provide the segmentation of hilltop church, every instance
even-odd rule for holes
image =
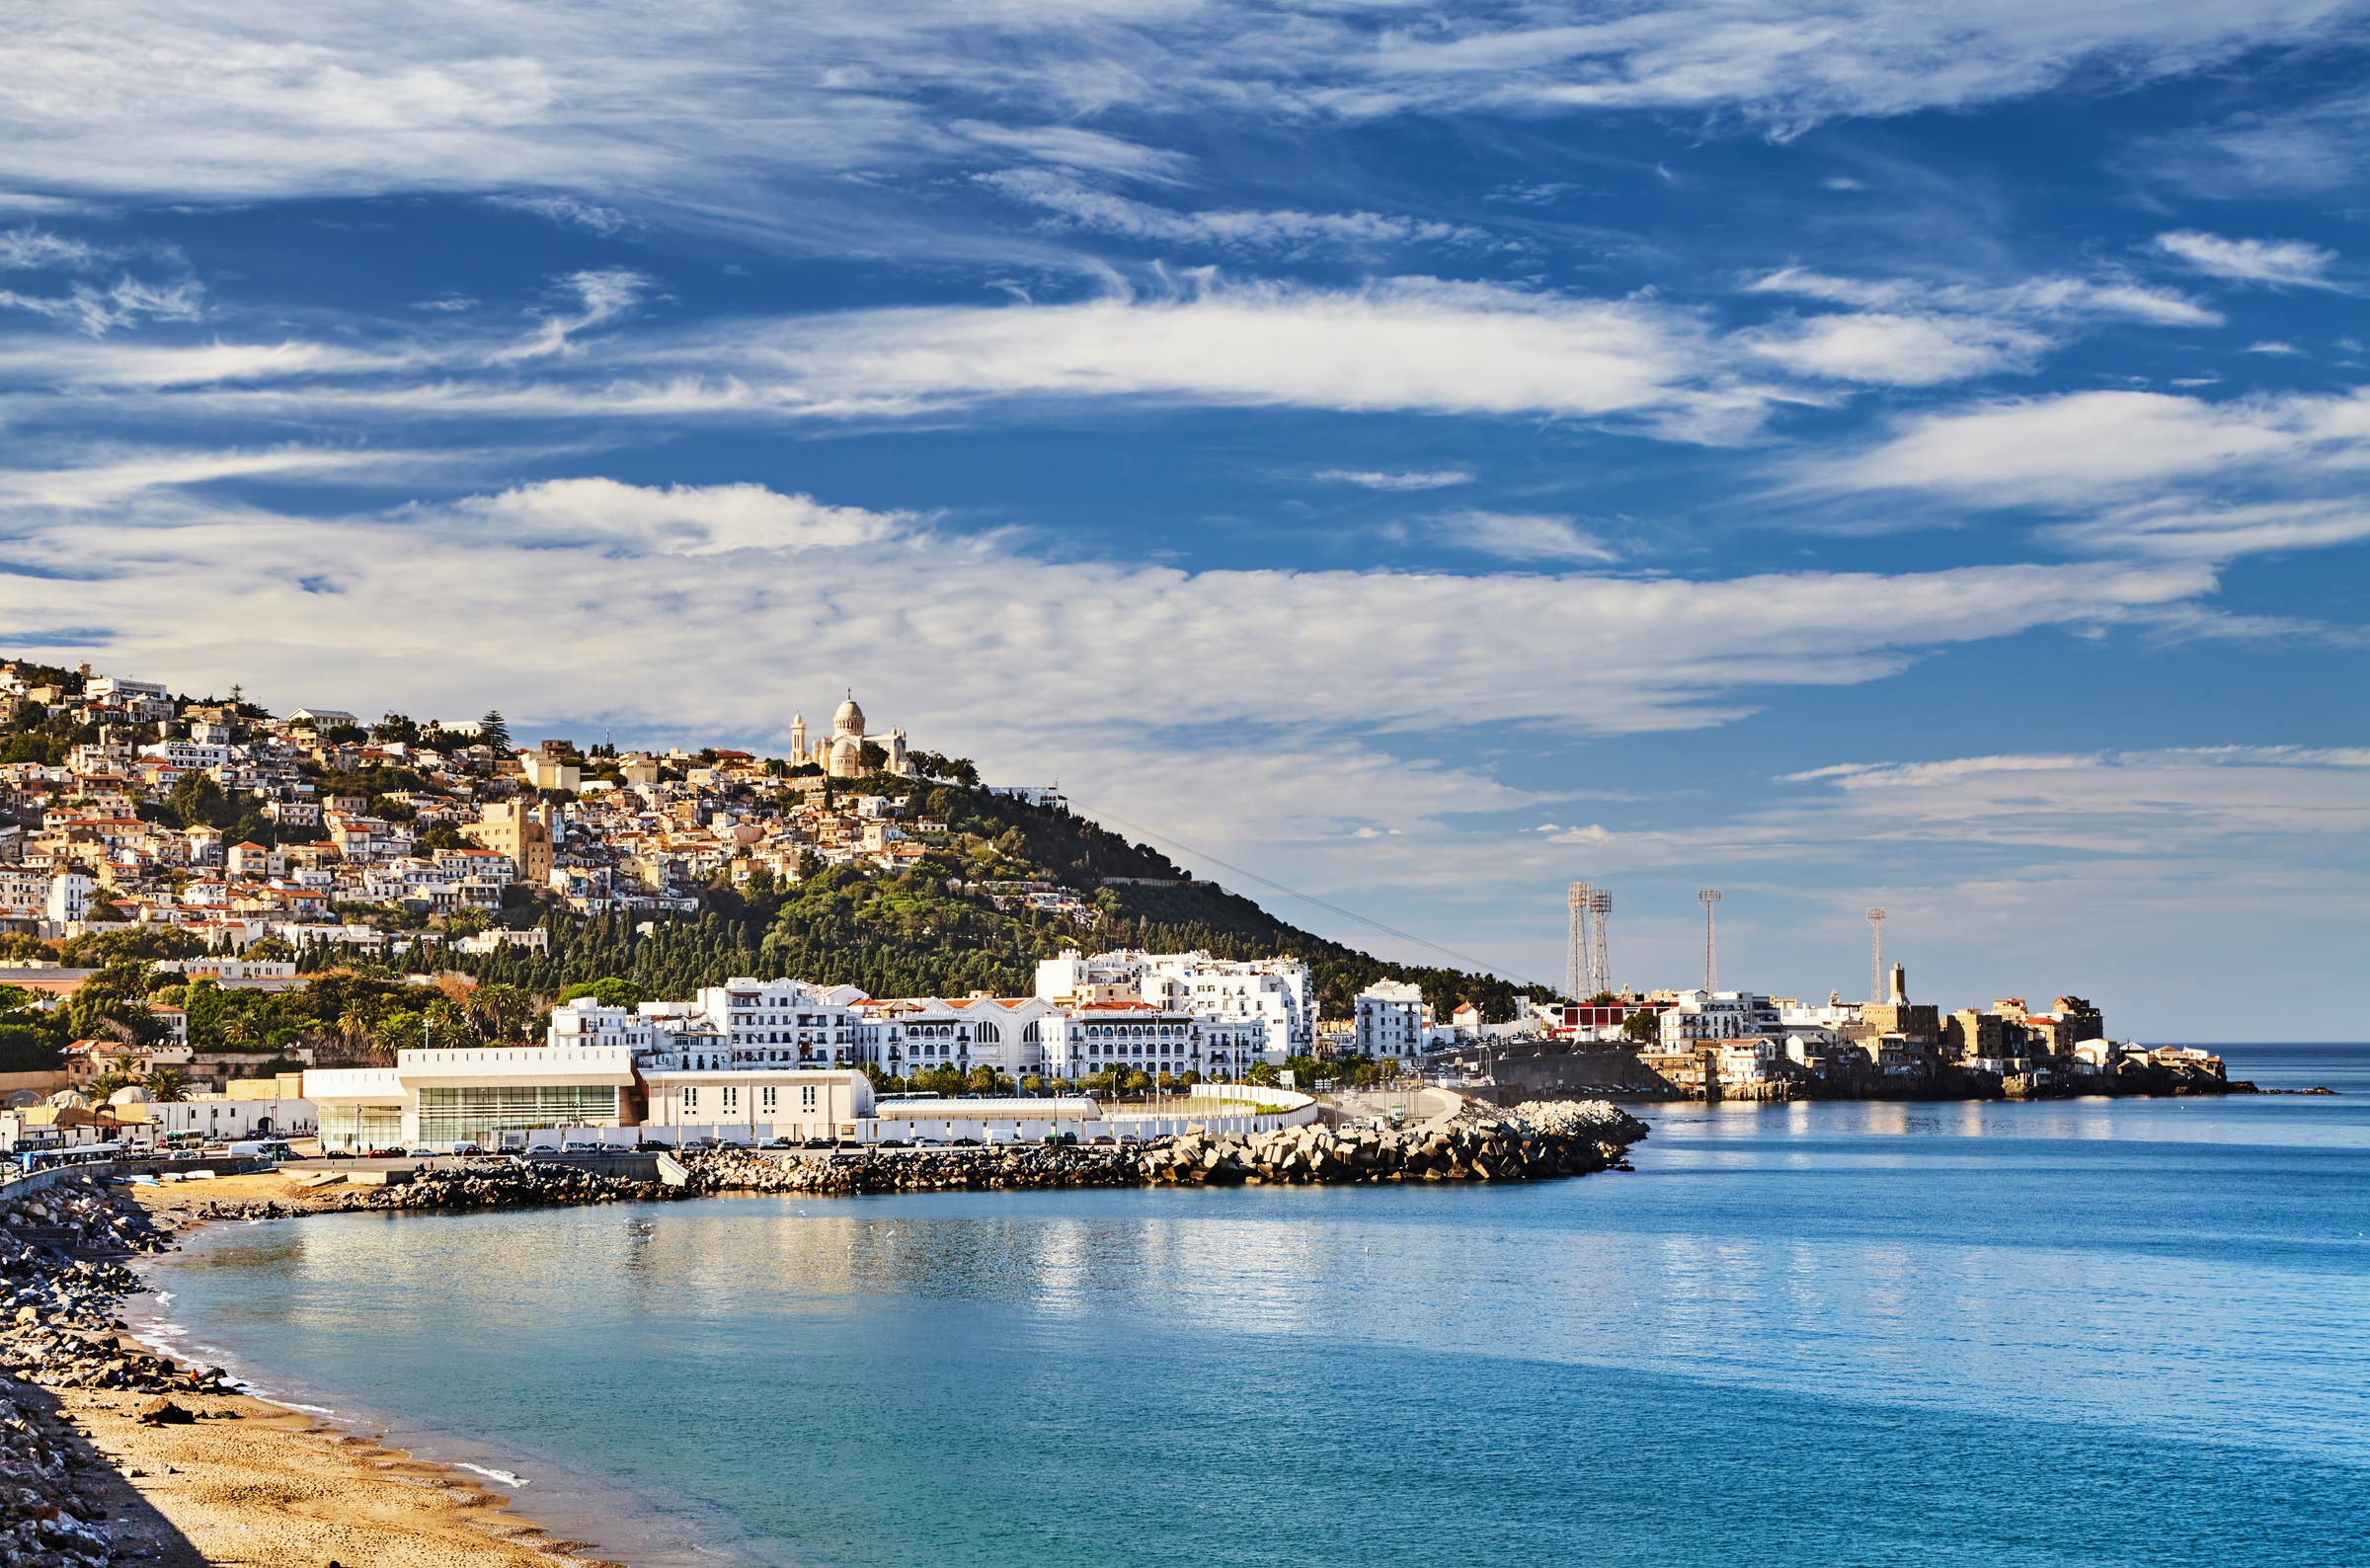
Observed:
[[[808,729],[802,713],[795,715],[791,729],[791,759],[793,765],[811,762],[822,766],[830,778],[855,778],[867,772],[861,757],[864,745],[879,746],[888,758],[879,771],[912,777],[914,769],[907,754],[907,732],[899,728],[880,735],[866,734],[866,717],[851,692],[835,712],[830,738],[817,740],[811,749],[808,744]]]

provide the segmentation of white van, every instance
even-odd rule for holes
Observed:
[[[229,1158],[261,1158],[283,1162],[293,1157],[290,1145],[282,1139],[263,1139],[231,1142],[226,1151]]]

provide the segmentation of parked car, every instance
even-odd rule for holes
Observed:
[[[1102,1135],[1094,1137],[1091,1142],[1097,1145],[1116,1145],[1117,1139],[1108,1135]]]
[[[884,1139],[875,1146],[882,1148],[905,1148],[909,1145],[905,1141],[897,1139]]]
[[[983,1146],[980,1139],[968,1137],[960,1137],[953,1140],[955,1146],[972,1147]]]
[[[801,1146],[808,1149],[829,1149],[834,1146],[831,1140],[824,1138],[810,1138],[805,1140]]]
[[[719,1139],[710,1146],[719,1150],[742,1150],[747,1146],[738,1140],[726,1139]]]
[[[964,1092],[956,1095],[957,1100],[979,1100],[986,1097],[976,1092]]]
[[[763,1146],[770,1149],[787,1149],[794,1146],[791,1140],[786,1137],[777,1137],[767,1142]]]
[[[912,1141],[914,1147],[946,1147],[945,1140],[932,1137],[918,1137]]]
[[[644,1140],[633,1144],[634,1151],[642,1153],[661,1152],[672,1152],[672,1145],[664,1142]]]
[[[833,1146],[840,1149],[846,1149],[857,1150],[862,1149],[865,1145],[860,1139],[850,1138],[844,1138],[836,1141]]]
[[[1047,1144],[1074,1144],[1078,1142],[1077,1134],[1066,1132],[1054,1132],[1044,1136],[1043,1142]]]
[[[389,1146],[367,1150],[367,1157],[376,1158],[396,1158],[407,1157],[407,1150],[400,1146]]]
[[[324,1151],[322,1158],[335,1160],[340,1159],[351,1160],[356,1157],[353,1150],[340,1148]]]
[[[456,1144],[452,1150],[453,1154],[457,1156],[467,1156],[481,1155],[485,1152],[481,1145],[473,1142]]]

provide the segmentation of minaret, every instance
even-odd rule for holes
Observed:
[[[1899,1007],[1907,1006],[1905,966],[1897,962],[1891,973],[1891,985],[1890,1004]]]

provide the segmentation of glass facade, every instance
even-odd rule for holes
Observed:
[[[485,1142],[492,1133],[615,1123],[618,1113],[617,1088],[607,1085],[538,1085],[468,1088],[423,1088],[418,1091],[420,1139],[424,1143]]]
[[[402,1110],[397,1107],[376,1107],[325,1103],[319,1107],[318,1131],[322,1148],[361,1148],[394,1146],[402,1140]]]

